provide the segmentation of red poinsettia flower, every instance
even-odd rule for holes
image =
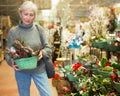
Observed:
[[[110,74],[111,79],[116,82],[117,82],[117,76],[114,74]]]
[[[111,7],[111,11],[110,9],[111,14],[113,14],[115,10],[115,8]]]
[[[99,64],[100,60],[98,59],[97,58],[96,63],[96,64],[99,69],[100,65]]]
[[[105,66],[111,66],[111,65],[108,61],[107,63],[106,61]]]
[[[81,90],[82,89],[84,91],[88,90],[87,89],[87,87],[86,86],[82,86]]]
[[[58,62],[55,61],[54,64],[54,68],[57,68],[58,66]]]
[[[56,74],[54,75],[53,80],[57,79],[58,81],[58,79],[62,80],[62,76],[61,78],[60,75],[58,73],[54,73]]]
[[[60,75],[56,73],[54,76],[54,78],[59,78],[60,76]]]
[[[78,63],[74,64],[72,68],[73,68],[73,70],[77,71],[79,67],[83,66],[82,65],[81,63]]]
[[[111,92],[111,94],[112,96],[116,94],[116,92]]]
[[[54,24],[50,24],[49,26],[48,24],[48,29],[50,29],[54,28]]]
[[[115,67],[113,70],[114,73],[117,73],[118,71]]]

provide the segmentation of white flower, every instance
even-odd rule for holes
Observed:
[[[10,50],[10,52],[15,53],[16,51],[14,47],[11,47]]]

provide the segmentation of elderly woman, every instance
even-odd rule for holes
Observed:
[[[50,94],[52,94],[49,83],[45,68],[45,64],[43,60],[40,60],[45,56],[50,56],[52,52],[52,51],[48,44],[47,40],[45,36],[45,32],[41,26],[39,25],[37,25],[38,29],[33,22],[36,16],[37,12],[37,7],[33,2],[29,1],[26,1],[20,6],[19,11],[20,19],[21,19],[18,26],[11,28],[9,33],[8,36],[8,46],[6,47],[11,48],[14,42],[14,39],[20,39],[24,41],[27,45],[28,46],[34,50],[40,49],[39,48],[40,46],[44,46],[44,48],[39,52],[38,59],[40,61],[37,67],[33,69],[30,69],[20,70],[17,65],[16,65],[11,57],[10,57],[7,53],[5,58],[7,62],[10,66],[14,68],[15,72],[15,77],[17,82],[19,93],[20,96],[30,96],[30,90],[31,80],[33,79],[34,82],[40,94],[40,96],[53,96]],[[39,33],[40,31],[41,33],[41,34]]]

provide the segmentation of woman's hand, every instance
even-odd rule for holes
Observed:
[[[20,70],[16,64],[15,64],[13,59],[11,59],[12,63],[12,67],[17,71],[21,71]]]
[[[42,51],[40,51],[38,56],[38,60],[40,60],[43,56]]]

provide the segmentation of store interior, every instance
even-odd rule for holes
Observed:
[[[55,71],[55,76],[50,80],[51,88],[53,92],[53,96],[120,96],[120,0],[30,0],[37,4],[38,8],[37,16],[36,17],[35,22],[44,28],[46,35],[48,41],[53,52],[51,58],[53,62]],[[10,29],[18,24],[20,18],[18,13],[18,9],[21,4],[26,0],[0,0],[0,64],[0,77],[2,78],[0,81],[0,96],[18,96],[17,92],[17,88],[15,84],[14,74],[12,68],[8,66],[5,60],[4,56],[6,49],[7,41],[7,37]],[[32,85],[31,92],[32,96],[39,96],[37,91],[33,84]],[[10,78],[5,76],[10,73]],[[12,85],[8,84],[11,82]],[[9,79],[11,81],[8,83]]]

